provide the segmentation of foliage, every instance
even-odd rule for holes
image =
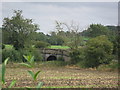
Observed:
[[[85,61],[86,59],[85,63],[86,61],[86,66],[89,67],[96,67],[100,65],[101,64],[108,64],[112,59],[112,55],[113,45],[108,39],[106,36],[102,35],[103,36],[99,36],[95,38],[89,40],[87,43],[85,51]]]
[[[38,27],[35,23],[34,25],[32,19],[25,19],[22,15],[22,11],[20,10],[15,11],[17,10],[14,11],[15,15],[10,18],[4,18],[2,27],[3,33],[3,40],[5,43],[4,39],[5,37],[7,41],[5,42],[11,44],[15,47],[16,51],[17,50],[25,47],[25,43],[26,41],[30,41],[30,40],[32,37],[32,33],[36,31],[37,29],[38,31]]]
[[[86,64],[84,60],[80,61],[75,65],[81,68],[86,68],[85,64]]]
[[[4,62],[4,61],[8,56],[10,59],[10,61],[15,61],[20,62],[22,59],[21,53],[19,51],[12,49],[7,49],[9,50],[4,49],[3,51],[2,49],[2,62]]]
[[[6,48],[5,47],[4,43],[3,45],[2,43],[2,49]]]
[[[49,39],[48,37],[47,42],[51,44],[52,45],[63,45],[64,41],[63,38],[62,38],[55,33],[57,32],[52,32],[50,37],[49,35]]]
[[[17,50],[11,49],[6,49],[2,50],[2,62],[4,62],[5,58],[10,57],[10,61],[16,62],[20,62],[24,61],[25,63],[26,59],[24,59],[23,55],[34,55],[34,57],[35,61],[39,61],[43,59],[42,58],[40,51],[34,48],[26,48],[24,49]]]
[[[41,71],[36,72],[35,75],[32,71],[28,71],[28,72],[34,80],[36,80],[38,75],[40,72]]]
[[[110,31],[107,27],[100,24],[91,24],[89,28],[86,30],[85,30],[81,33],[83,36],[92,37],[96,37],[102,35],[109,35]]]
[[[35,45],[36,48],[45,48],[49,46],[51,44],[41,41],[37,41]]]
[[[27,63],[21,63],[21,65],[24,65],[28,67],[34,67],[35,62],[34,61],[34,56],[28,55],[30,56],[25,56],[24,54],[24,57],[27,61]],[[30,74],[34,81],[36,81],[37,77],[40,72],[41,71],[37,71],[34,75],[33,71],[29,71],[28,69],[28,73]],[[37,88],[41,88],[41,87],[43,83],[41,82],[39,82]]]
[[[2,66],[2,84],[5,84],[5,77],[6,67],[5,67],[9,59],[8,57],[7,60],[6,58]]]
[[[6,67],[7,63],[9,59],[8,57],[7,59],[5,59],[4,63],[2,65],[2,77],[1,82],[2,80],[2,85],[6,84],[5,83],[5,79]],[[12,80],[12,81],[8,87],[9,88],[11,88],[15,85],[16,81],[17,80]],[[1,86],[0,85],[0,87],[1,87]]]
[[[83,60],[84,60],[84,48],[80,48],[78,49],[74,49],[70,52],[71,62],[70,60],[71,64],[75,64]]]
[[[80,36],[79,32],[78,32],[80,28],[78,27],[80,26],[74,23],[72,21],[70,25],[69,25],[65,23],[63,23],[56,21],[56,27],[57,31],[56,35],[60,37],[64,40],[64,45],[66,45],[73,49],[77,49],[80,45],[82,42],[81,36]]]
[[[110,63],[106,65],[107,64],[103,64],[101,65],[96,69],[100,70],[104,70],[102,71],[108,70],[106,71],[111,71],[120,70],[117,68],[120,68],[120,67],[117,61],[111,61]]]
[[[34,67],[34,56],[28,55],[30,56],[27,56],[23,55],[23,56],[27,61],[27,63],[22,63],[20,64],[28,67]]]
[[[3,44],[5,45],[5,49],[13,49],[13,46],[8,44]]]

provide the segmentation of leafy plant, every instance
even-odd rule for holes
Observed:
[[[40,72],[41,71],[36,72],[35,75],[32,71],[28,71],[28,72],[32,77],[35,81],[36,80],[38,75]]]
[[[9,59],[8,57],[7,59],[5,59],[4,63],[2,65],[2,85],[6,84],[5,83],[5,78],[6,66]],[[8,87],[9,88],[11,88],[15,85],[16,81],[17,80],[13,80]]]
[[[34,56],[28,55],[30,56],[27,56],[23,55],[23,56],[27,61],[27,63],[22,63],[20,64],[26,66],[30,68],[34,66]]]
[[[8,57],[4,62],[2,66],[2,84],[5,84],[5,75],[6,67],[5,67],[9,59]]]
[[[30,67],[28,68],[34,67],[35,62],[34,61],[34,56],[28,55],[30,56],[24,56],[26,55],[22,56],[27,60],[27,63],[22,63],[20,64],[28,67]],[[29,71],[28,69],[28,73],[29,73],[35,82],[37,79],[37,77],[40,72],[41,71],[37,71],[35,74],[33,71]],[[42,88],[40,87],[44,84],[41,82],[39,82],[37,88]]]
[[[39,82],[36,88],[41,88],[43,84],[43,82]]]
[[[7,87],[10,88],[11,88],[15,85],[16,81],[17,80],[13,80],[9,86]]]

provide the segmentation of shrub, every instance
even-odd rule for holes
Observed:
[[[120,68],[119,64],[117,63],[119,62],[111,61],[110,64],[105,65],[107,64],[102,64],[98,67],[98,71],[99,70],[107,71],[105,70],[110,71],[120,70],[117,68]]]
[[[83,61],[79,61],[76,65],[81,68],[86,68],[84,59]]]
[[[75,64],[83,60],[84,60],[84,48],[81,48],[77,49],[73,49],[70,53],[71,61],[70,62],[71,64]]]
[[[103,36],[99,36],[95,38],[89,40],[87,43],[85,50],[85,63],[86,61],[85,66],[88,67],[97,67],[101,64],[109,64],[109,63],[112,59],[112,55],[113,45],[108,39],[105,35],[101,35]]]
[[[4,49],[2,52],[2,62],[4,62],[4,60],[8,57],[10,57],[10,61],[21,61],[22,59],[22,57],[20,53],[16,50],[12,49],[7,49],[9,50]]]
[[[42,59],[40,51],[35,50],[37,49],[32,49],[28,48],[30,49],[19,49],[21,50],[7,49],[8,50],[4,49],[2,52],[2,62],[8,57],[10,57],[10,61],[20,62],[24,61],[22,62],[26,62],[26,61],[23,56],[24,55],[34,55],[35,57],[35,61],[41,60]]]
[[[37,41],[35,45],[36,48],[45,48],[49,46],[51,44],[41,41]]]

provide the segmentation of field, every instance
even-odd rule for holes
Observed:
[[[54,49],[69,49],[71,47],[65,46],[56,45],[52,45],[47,48]],[[12,49],[14,47],[11,45],[5,45],[5,48],[8,49]]]
[[[65,46],[56,45],[52,45],[47,48],[54,49],[69,49],[71,47]]]
[[[12,49],[14,47],[11,45],[5,45],[5,48],[8,49]]]
[[[42,87],[43,88],[117,88],[118,86],[118,73],[114,71],[114,72],[103,71],[99,71],[94,69],[82,69],[75,67],[71,66],[73,67],[68,66],[62,67],[50,67],[46,65],[41,66],[41,64],[37,65],[36,68],[29,69],[29,68],[18,66],[20,65],[13,63],[15,64],[10,64],[7,66],[6,77],[6,82],[7,82],[5,86],[3,87],[7,87],[13,79],[16,80],[17,80],[17,82],[14,87],[35,87],[39,81],[43,82],[44,83]],[[39,73],[38,80],[35,82],[33,82],[32,78],[30,76],[27,72],[27,70],[33,70],[35,72],[39,70],[41,70],[40,75]]]

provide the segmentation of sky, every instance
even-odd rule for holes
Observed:
[[[2,20],[6,17],[11,17],[13,14],[13,10],[22,10],[23,12],[23,16],[26,18],[33,19],[33,22],[39,25],[40,27],[40,31],[45,33],[46,34],[50,33],[51,31],[55,31],[55,26],[56,26],[55,22],[57,19],[57,21],[66,23],[69,25],[70,25],[72,21],[80,26],[80,31],[84,30],[89,27],[90,24],[94,24],[111,25],[117,25],[118,23],[118,3],[116,2],[2,2]],[[2,26],[2,22],[0,19],[0,27]]]

